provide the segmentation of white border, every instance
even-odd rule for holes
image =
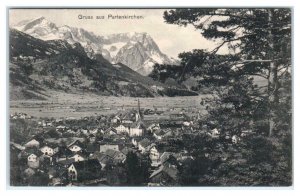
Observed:
[[[300,42],[298,36],[300,36],[299,29],[299,15],[300,9],[297,0],[254,0],[250,1],[240,0],[232,0],[228,1],[220,0],[169,0],[108,0],[104,1],[94,0],[29,0],[0,0],[1,9],[0,11],[1,37],[0,64],[1,62],[0,71],[1,76],[0,79],[1,98],[0,105],[2,113],[0,116],[1,133],[0,137],[2,140],[0,144],[0,156],[2,159],[0,162],[0,173],[1,177],[0,188],[1,195],[21,195],[31,193],[44,196],[67,193],[74,195],[93,194],[97,195],[102,194],[135,195],[139,194],[145,196],[151,195],[180,194],[188,194],[193,195],[206,194],[239,195],[265,194],[280,195],[287,194],[296,195],[299,190],[299,170],[296,165],[299,165],[299,142],[299,135],[297,132],[300,124],[296,122],[299,117],[299,90],[300,79],[296,76],[300,73],[297,57]],[[50,6],[56,7],[60,6],[69,7],[154,7],[190,7],[195,6],[200,7],[242,7],[271,7],[275,6],[284,7],[293,7],[294,15],[294,66],[294,123],[294,172],[295,176],[293,189],[277,188],[255,188],[250,191],[248,187],[244,188],[195,188],[153,188],[149,189],[145,188],[116,188],[112,189],[86,188],[72,189],[65,192],[67,189],[52,189],[30,188],[26,190],[22,189],[8,189],[8,185],[6,173],[7,169],[6,150],[6,141],[7,135],[6,131],[8,127],[7,121],[8,117],[6,112],[8,104],[7,93],[7,67],[6,63],[7,50],[6,46],[7,40],[6,30],[7,20],[7,6],[11,7],[18,6],[28,6],[32,7],[37,6],[41,7]]]

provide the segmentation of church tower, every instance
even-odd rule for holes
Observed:
[[[140,106],[140,102],[138,98],[138,110],[136,114],[136,122],[143,119],[143,117]]]

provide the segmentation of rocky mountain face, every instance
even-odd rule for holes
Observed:
[[[9,53],[10,59],[9,71],[10,77],[10,96],[11,100],[26,99],[46,99],[52,95],[54,91],[60,91],[66,93],[76,94],[85,92],[90,93],[94,93],[99,95],[120,96],[143,97],[168,96],[195,95],[193,92],[173,86],[160,83],[140,74],[121,63],[112,64],[100,54],[93,54],[93,58],[90,58],[89,51],[77,42],[71,43],[63,39],[45,41],[31,36],[15,29],[10,29],[9,40],[9,45],[10,49]],[[27,24],[23,28],[28,29]],[[29,27],[34,25],[30,23]]]
[[[166,55],[162,53],[157,45],[150,35],[146,33],[126,33],[122,34],[115,34],[104,37],[108,44],[103,45],[102,53],[107,60],[108,58],[111,62],[116,63],[120,62],[128,66],[139,73],[143,75],[148,75],[153,69],[155,63],[163,64],[161,63],[170,64],[175,63],[170,59]]]
[[[70,44],[79,43],[84,47],[85,51],[90,58],[95,58],[95,54],[100,54],[111,63],[122,63],[141,74],[146,76],[152,71],[155,63],[163,64],[176,64],[177,62],[161,52],[158,46],[149,34],[145,33],[128,33],[114,34],[103,36],[96,35],[81,28],[70,27],[65,25],[60,27],[44,18],[44,17],[32,20],[22,21],[12,27],[16,29],[39,39],[46,40],[44,41],[59,39],[67,41]]]

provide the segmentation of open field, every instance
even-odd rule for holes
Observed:
[[[187,112],[195,112],[204,110],[203,106],[200,105],[201,99],[209,96],[207,95],[180,97],[167,97],[145,98],[124,97],[102,96],[87,94],[75,94],[57,93],[56,91],[52,98],[46,101],[26,100],[10,101],[10,113],[25,113],[34,117],[46,117],[50,118],[53,117],[57,118],[62,117],[69,117],[78,118],[87,116],[106,115],[115,113],[119,110],[124,109],[137,108],[138,100],[140,100],[141,108],[152,109],[155,107],[159,110],[167,111],[170,110],[176,110],[180,111],[184,109]]]

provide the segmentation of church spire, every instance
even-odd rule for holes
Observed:
[[[140,114],[140,102],[138,98],[138,110]]]
[[[136,121],[142,120],[142,114],[140,106],[140,102],[138,98],[138,110],[136,114]]]

